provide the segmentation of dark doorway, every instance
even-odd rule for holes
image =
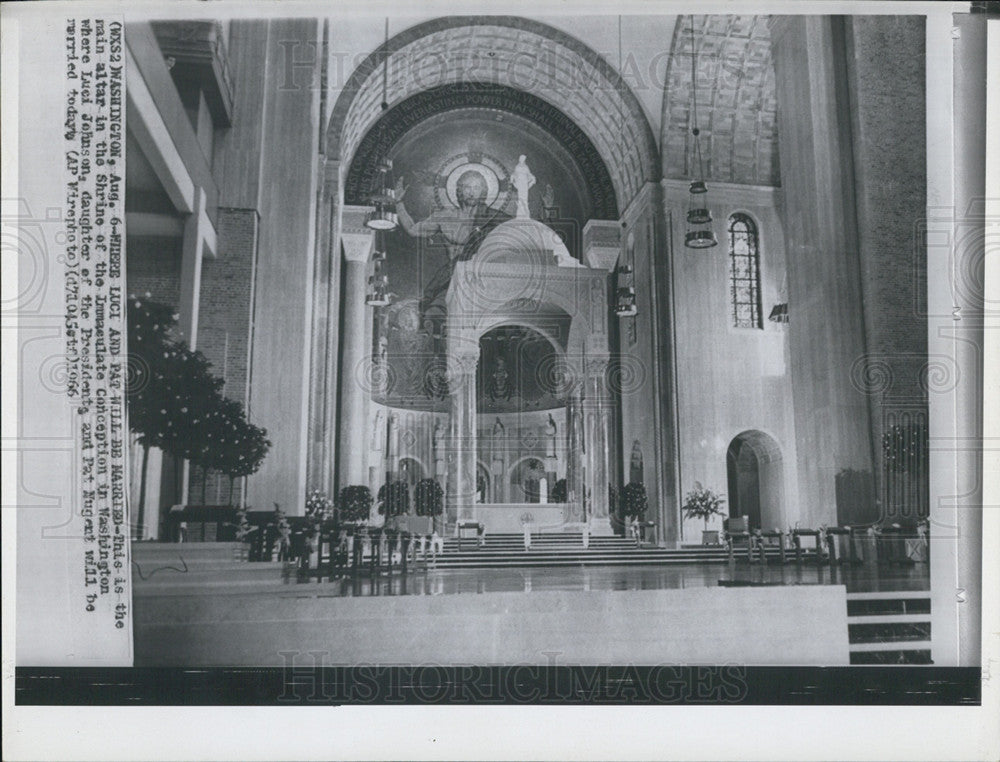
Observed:
[[[780,450],[774,439],[760,431],[747,431],[734,438],[727,449],[727,476],[729,517],[747,517],[750,528],[761,529],[784,526],[784,493],[782,460]]]

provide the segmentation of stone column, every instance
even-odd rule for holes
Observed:
[[[588,362],[586,385],[587,394],[585,407],[586,415],[586,441],[587,445],[586,460],[586,487],[589,491],[589,512],[588,519],[594,529],[601,531],[610,530],[608,503],[609,443],[610,409],[606,383],[608,364],[608,358],[592,359]]]
[[[366,457],[367,449],[358,439],[363,438],[367,422],[366,414],[370,391],[364,386],[367,349],[365,345],[365,322],[371,318],[365,301],[369,258],[373,248],[374,233],[363,226],[365,208],[344,207],[341,239],[345,261],[344,298],[340,383],[339,468],[339,487],[366,484],[368,480]]]
[[[206,212],[206,193],[201,187],[195,185],[193,199],[193,210],[184,223],[183,235],[178,312],[178,327],[183,338],[191,350],[197,349],[202,268],[204,259],[213,256],[216,247],[215,230]],[[187,504],[189,500],[190,474],[190,462],[184,459],[182,468],[179,503]]]
[[[866,391],[870,391],[871,378],[882,373],[883,358],[867,355],[863,323],[851,123],[852,106],[847,88],[843,17],[830,16],[770,16],[769,21],[775,74],[789,302],[793,305],[788,330],[791,383],[796,392],[793,401],[799,481],[800,522],[806,527],[843,521],[843,512],[852,506],[837,505],[837,475],[850,469],[872,484],[874,446],[870,439],[871,423]],[[864,497],[874,502],[873,488]]]
[[[388,434],[385,459],[384,479],[385,483],[395,480],[398,476],[399,452],[399,425],[397,413],[390,413],[388,423]]]
[[[448,456],[448,485],[446,499],[448,520],[471,519],[475,500],[475,483],[477,444],[476,419],[476,369],[477,357],[470,355],[449,358],[449,374],[451,403],[450,436],[451,447]]]
[[[584,486],[584,471],[583,450],[585,443],[582,415],[582,404],[579,391],[574,390],[569,396],[567,402],[567,418],[566,422],[567,438],[567,465],[566,469],[567,489],[567,499],[569,506],[569,513],[568,520],[574,522],[583,520]]]

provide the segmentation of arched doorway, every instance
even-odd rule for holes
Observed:
[[[417,482],[424,478],[425,474],[425,470],[421,463],[414,458],[404,457],[399,460],[399,469],[398,478],[407,483],[411,496],[414,494]]]
[[[476,502],[483,503],[491,501],[491,499],[496,499],[492,496],[491,487],[491,478],[489,470],[482,461],[478,461],[477,465],[476,488]]]
[[[509,487],[513,503],[540,503],[543,489],[547,493],[547,483],[544,489],[541,485],[541,481],[545,479],[545,474],[543,462],[539,458],[529,457],[521,460],[511,469]]]
[[[754,529],[781,527],[784,522],[784,476],[781,452],[778,443],[766,433],[756,430],[750,430],[737,435],[731,442],[727,451],[728,504],[730,517],[748,516],[750,527]]]

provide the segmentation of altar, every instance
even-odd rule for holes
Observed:
[[[572,508],[571,504],[555,503],[482,503],[473,505],[473,520],[483,525],[487,534],[500,533],[521,533],[525,525],[529,525],[532,532],[555,532],[562,531],[568,520]]]

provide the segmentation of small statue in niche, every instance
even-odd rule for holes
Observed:
[[[557,425],[550,412],[548,416],[548,421],[546,425],[546,456],[550,458],[556,457],[557,437]]]
[[[527,165],[525,155],[521,155],[515,168],[511,175],[510,181],[517,193],[516,219],[529,219],[530,215],[528,199],[528,191],[536,184],[536,179]]]
[[[506,368],[506,360],[502,357],[497,357],[494,368],[488,383],[488,391],[491,401],[495,402],[499,399],[509,400],[513,391],[508,372]]]
[[[443,445],[444,427],[441,419],[438,418],[435,423],[432,433],[432,446],[436,454]]]
[[[546,182],[546,187],[542,197],[543,204],[547,211],[555,207],[555,191],[552,185]]]

